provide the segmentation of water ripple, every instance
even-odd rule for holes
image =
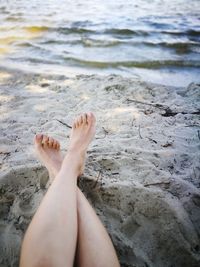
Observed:
[[[133,72],[143,75],[142,69],[150,72],[154,82],[159,73],[167,72],[173,76],[177,73],[178,77],[182,77],[180,84],[184,84],[185,72],[189,73],[187,82],[200,81],[199,75],[195,75],[199,71],[200,53],[200,21],[199,17],[200,11],[199,0],[188,1],[184,0],[174,0],[170,1],[166,0],[158,1],[139,0],[133,1],[112,0],[108,1],[102,0],[75,1],[65,0],[54,0],[42,2],[38,0],[27,1],[8,0],[0,2],[0,53],[2,65],[8,59],[24,66],[34,63],[39,68],[44,65],[51,66],[53,72],[57,63],[64,66],[74,67],[74,74],[77,67],[83,71],[90,70],[93,74],[98,69],[105,73],[109,70],[118,73],[123,69],[122,74]],[[155,77],[151,71],[155,71]]]

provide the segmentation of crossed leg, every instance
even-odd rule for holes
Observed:
[[[60,150],[60,145],[55,139],[40,135],[35,136],[35,145],[37,153],[44,165],[46,166],[53,181],[30,225],[26,233],[22,247],[20,265],[20,267],[32,266],[41,267],[60,267],[73,266],[76,252],[76,265],[83,267],[119,267],[119,263],[112,243],[105,229],[89,203],[77,186],[77,178],[83,171],[85,155],[87,148],[93,137],[95,132],[95,119],[93,113],[89,113],[81,116],[74,122],[70,142],[68,153],[63,160]]]

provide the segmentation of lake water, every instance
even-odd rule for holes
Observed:
[[[88,74],[108,74],[112,73],[135,77],[141,76],[144,80],[177,86],[187,85],[192,82],[200,82],[200,0],[194,0],[106,0],[50,0],[46,1],[32,0],[0,0],[0,66],[6,66],[10,68],[24,69],[36,72],[65,74],[70,75],[83,73]]]

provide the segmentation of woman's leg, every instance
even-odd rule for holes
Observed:
[[[77,191],[78,207],[78,242],[77,247],[76,260],[77,266],[82,267],[119,267],[120,265],[114,248],[110,238],[106,230],[93,209],[83,194],[80,190]]]
[[[87,148],[93,137],[95,132],[95,119],[92,114],[88,114],[88,118],[86,121],[86,116],[82,116],[77,119],[73,125],[69,148],[68,152],[63,161],[62,165],[53,182],[46,194],[31,223],[25,235],[22,247],[20,263],[20,267],[33,267],[37,266],[42,267],[69,267],[73,266],[74,259],[77,242],[77,177],[81,174],[84,159]],[[41,135],[36,137],[35,141],[38,152],[43,149],[43,152],[48,151],[48,142],[51,143],[49,139],[43,141],[43,136]],[[49,160],[51,160],[53,153],[49,154]],[[53,145],[51,144],[51,150],[53,151]],[[56,143],[54,147],[58,147]],[[50,170],[53,171],[54,167]],[[48,157],[46,154],[46,160]],[[51,165],[51,163],[46,165]]]

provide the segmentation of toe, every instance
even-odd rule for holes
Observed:
[[[48,146],[49,137],[45,135],[43,137],[42,143],[44,148],[47,148]]]
[[[85,113],[82,115],[83,119],[83,124],[86,124],[87,122],[87,113]]]
[[[56,145],[56,149],[59,150],[60,148],[60,144],[57,140]]]
[[[78,118],[79,127],[83,122],[83,119],[81,114]]]
[[[90,123],[90,125],[94,123],[95,123],[96,120],[94,114],[92,112],[88,112],[90,113],[87,113],[87,121],[89,125]]]
[[[54,139],[51,137],[49,137],[48,145],[50,149],[51,148],[52,148],[54,143]]]
[[[57,149],[57,142],[54,138],[53,145],[52,147],[55,149]]]
[[[36,134],[34,138],[34,142],[38,145],[41,145],[42,144],[42,140],[43,136],[42,134]]]
[[[54,149],[57,149],[57,143],[58,142],[54,141],[53,146]]]
[[[80,118],[79,116],[75,121],[76,127],[76,128],[80,126],[80,120],[79,122]]]
[[[76,119],[73,123],[72,128],[75,129],[76,127]]]

